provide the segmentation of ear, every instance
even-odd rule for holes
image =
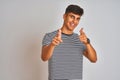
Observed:
[[[64,14],[63,17],[64,21],[66,17],[66,14]]]

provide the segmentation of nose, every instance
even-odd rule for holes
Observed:
[[[75,19],[72,20],[74,21],[72,22],[77,23],[77,20]]]

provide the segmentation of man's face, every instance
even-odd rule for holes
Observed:
[[[76,28],[79,23],[80,19],[81,16],[73,13],[72,12],[70,13],[64,14],[64,25],[68,30],[72,31]]]

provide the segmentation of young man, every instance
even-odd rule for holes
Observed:
[[[90,41],[87,37],[83,30],[83,28],[80,29],[80,35],[77,34],[73,32],[74,30],[77,26],[78,25],[82,15],[83,15],[83,9],[77,5],[69,5],[66,9],[65,14],[63,16],[64,21],[62,27],[58,30],[54,31],[50,33],[48,33],[44,36],[42,45],[42,53],[41,57],[43,61],[49,61],[49,80],[82,80],[82,75],[83,59],[83,55],[87,58],[92,62],[95,63],[97,60],[96,52],[95,50],[90,43]]]

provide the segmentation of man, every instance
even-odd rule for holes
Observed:
[[[62,27],[58,30],[54,31],[50,33],[48,33],[44,36],[42,44],[43,44],[42,49],[42,53],[41,57],[43,61],[49,61],[49,80],[82,80],[82,73],[83,59],[83,55],[87,58],[92,62],[95,63],[97,61],[97,57],[95,49],[94,49],[90,43],[90,41],[87,37],[83,30],[83,28],[80,29],[80,35],[77,34],[73,32],[74,30],[77,26],[78,25],[82,15],[84,11],[83,10],[80,6],[76,5],[69,5],[66,9],[65,14],[63,16],[64,21]]]

